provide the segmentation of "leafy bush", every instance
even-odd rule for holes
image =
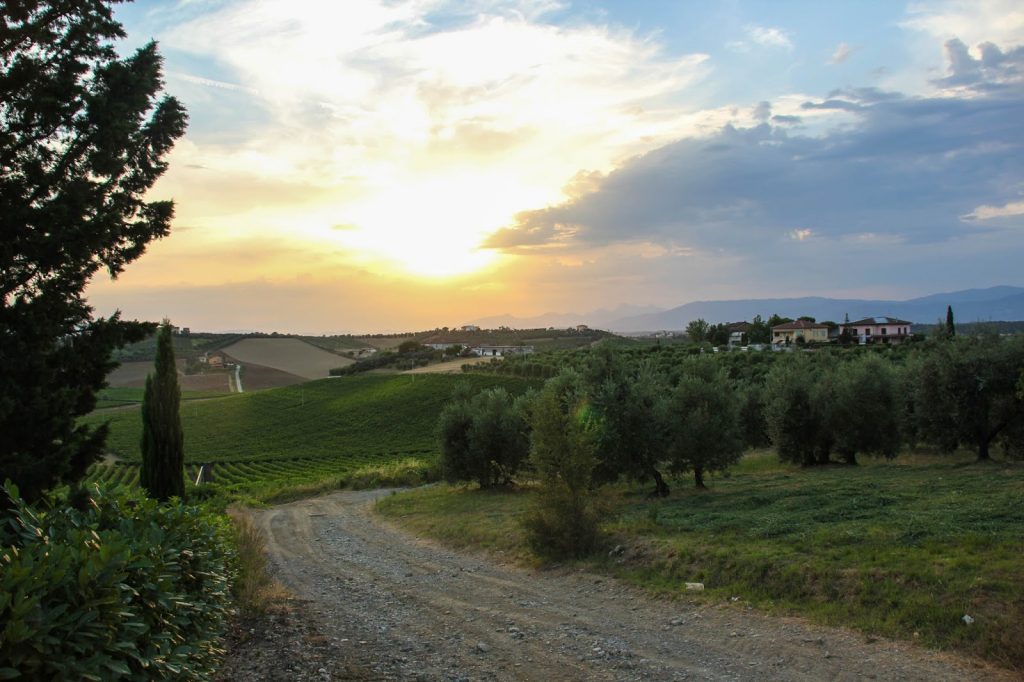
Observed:
[[[37,512],[19,498],[17,488],[8,483],[2,490],[8,505],[0,514],[0,624],[0,678],[95,680],[207,679],[213,671],[230,596],[234,557],[228,541],[226,521],[181,504],[164,504],[95,487],[76,508],[59,499],[51,511]]]
[[[531,432],[531,459],[541,483],[534,508],[524,517],[523,524],[529,546],[538,555],[555,559],[584,556],[594,550],[600,542],[599,524],[601,515],[593,488],[595,470],[598,464],[597,449],[597,424],[583,396],[578,376],[572,373],[565,373],[551,380],[532,402],[530,410]]]
[[[468,396],[468,387],[462,387],[442,411],[438,422],[437,431],[441,454],[442,473],[447,482],[476,481],[483,488],[510,484],[528,454],[529,444],[522,400],[516,400],[503,388],[486,389],[474,395]]]

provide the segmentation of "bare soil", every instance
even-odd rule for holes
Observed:
[[[367,337],[354,339],[357,341],[379,350],[389,350],[397,348],[403,342],[417,339],[412,334],[405,336],[381,337]]]
[[[298,339],[290,338],[246,338],[223,349],[225,354],[246,365],[253,364],[271,368],[309,379],[327,378],[331,369],[351,364],[352,360],[329,352]],[[247,388],[243,377],[243,387]]]
[[[470,358],[460,358],[453,360],[431,364],[426,366],[404,371],[403,374],[451,373],[461,373],[463,364],[477,364],[490,362],[491,358],[477,357]]]
[[[185,361],[180,359],[176,363],[178,370],[178,378],[180,389],[188,391],[218,391],[229,392],[229,385],[226,371],[212,371],[208,373],[187,375],[183,373]],[[122,362],[107,378],[108,384],[112,387],[144,388],[146,376],[154,371],[154,365],[153,361]]]
[[[442,680],[978,680],[1013,679],[1010,674],[963,659],[841,629],[816,626],[800,620],[768,617],[739,602],[720,604],[658,599],[606,577],[565,569],[530,571],[501,565],[486,558],[455,553],[391,527],[372,513],[373,500],[389,491],[346,491],[255,512],[255,521],[265,534],[272,572],[295,597],[264,626],[245,628],[231,643],[224,674],[231,680],[323,679]]]

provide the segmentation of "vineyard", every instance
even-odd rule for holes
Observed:
[[[386,453],[382,455],[350,456],[329,459],[323,458],[307,458],[272,460],[231,461],[212,464],[188,464],[185,468],[185,478],[192,483],[197,479],[201,467],[205,466],[205,480],[223,487],[248,488],[255,485],[300,483],[332,477],[342,478],[372,467],[397,461],[426,465],[434,459],[431,452],[417,453]],[[111,464],[98,464],[93,466],[86,479],[87,483],[102,483],[114,486],[137,486],[139,479],[139,465],[119,462]]]
[[[185,438],[186,479],[195,481],[200,465],[206,465],[207,480],[223,487],[242,487],[301,484],[331,477],[345,478],[370,469],[390,466],[399,461],[425,467],[436,460],[435,424],[442,408],[458,385],[468,385],[473,391],[498,385],[517,395],[536,383],[516,377],[431,375],[366,375],[316,381],[290,387],[183,402],[180,409]],[[85,419],[91,424],[107,422],[111,426],[106,449],[118,461],[94,466],[88,480],[127,485],[137,484],[141,419],[137,409],[96,411]],[[110,396],[128,401],[135,396],[117,394]]]

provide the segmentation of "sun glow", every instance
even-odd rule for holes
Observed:
[[[459,276],[481,271],[497,264],[504,257],[494,250],[479,248],[488,235],[511,222],[518,207],[537,197],[540,192],[482,175],[477,177],[451,176],[426,180],[406,180],[381,189],[370,198],[345,211],[344,221],[333,229],[334,237],[342,246],[364,256],[365,260],[380,262],[396,271],[423,277],[440,278]]]

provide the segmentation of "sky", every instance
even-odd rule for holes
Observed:
[[[141,0],[116,10],[127,32],[123,54],[155,38],[164,57],[165,89],[189,110],[190,128],[169,156],[170,168],[149,194],[177,204],[173,229],[115,280],[97,276],[87,294],[98,313],[153,320],[165,318],[198,331],[251,330],[322,334],[432,329],[501,314],[520,316],[637,306],[673,307],[690,301],[811,295],[903,299],[937,292],[1024,282],[1024,8],[1018,0],[910,2],[725,0],[721,2],[504,0]]]

